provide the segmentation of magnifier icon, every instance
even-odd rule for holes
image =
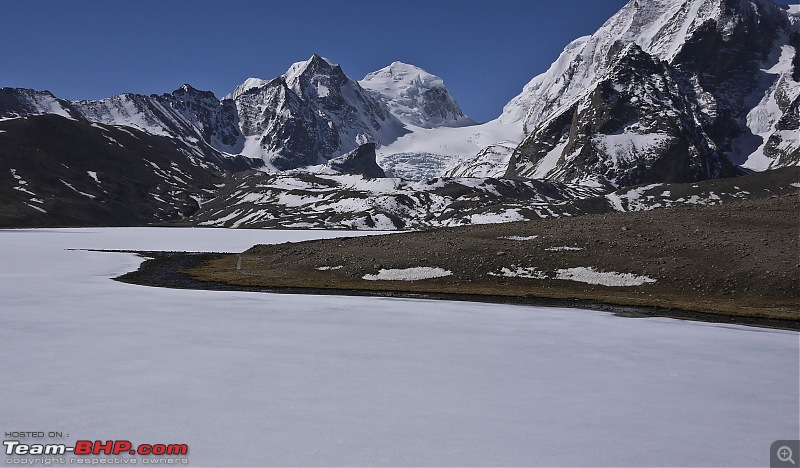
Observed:
[[[776,453],[778,460],[782,462],[790,462],[794,465],[797,463],[793,459],[793,453],[791,449],[787,446],[781,446]]]

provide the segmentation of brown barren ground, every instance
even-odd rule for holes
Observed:
[[[438,293],[459,298],[515,298],[524,299],[542,298],[597,302],[614,305],[669,309],[730,317],[734,322],[749,323],[736,318],[768,319],[789,322],[789,329],[800,325],[800,259],[798,247],[800,200],[796,193],[710,207],[686,207],[642,212],[602,214],[542,221],[449,228],[420,232],[256,246],[241,254],[219,255],[200,265],[181,270],[195,280],[246,288],[321,290],[335,292]],[[625,287],[602,286],[555,278],[557,269],[592,267],[598,271],[630,273],[656,279],[655,283]],[[413,267],[437,267],[452,271],[452,276],[416,281],[369,281],[361,278],[384,269],[402,269]],[[497,276],[505,268],[534,268],[548,275],[548,280]],[[508,240],[507,236],[536,237],[529,240]],[[547,250],[560,247],[570,247],[581,250]]]

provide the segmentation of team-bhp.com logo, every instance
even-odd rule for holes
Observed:
[[[135,446],[128,440],[118,440],[96,441],[78,440],[73,447],[65,444],[26,444],[16,440],[7,440],[3,442],[6,455],[64,455],[68,453],[76,455],[119,455],[123,454],[153,456],[170,455],[188,455],[188,444],[139,444]]]

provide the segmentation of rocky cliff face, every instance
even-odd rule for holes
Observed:
[[[689,181],[734,175],[734,165],[757,170],[796,164],[799,152],[797,139],[791,140],[792,116],[800,89],[792,64],[798,48],[790,42],[798,27],[797,8],[785,9],[767,0],[750,1],[736,0],[632,0],[593,35],[573,41],[546,73],[535,78],[504,110],[505,119],[522,118],[527,136],[510,162],[507,176],[540,177],[573,182],[583,181],[608,182],[620,186],[651,182]]]
[[[734,167],[720,152],[714,141],[698,123],[704,118],[671,66],[647,54],[634,44],[630,44],[617,53],[616,62],[605,79],[596,84],[591,91],[551,120],[544,122],[518,149],[511,161],[517,175],[534,178],[547,178],[570,181],[592,181],[602,184],[608,182],[618,187],[657,182],[688,182],[736,175]]]
[[[348,174],[359,175],[370,178],[383,178],[387,176],[383,170],[376,162],[375,143],[367,143],[346,154],[330,160],[326,165],[327,168],[338,174]]]

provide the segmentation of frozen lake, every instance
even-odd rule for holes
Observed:
[[[420,300],[173,290],[124,284],[108,279],[136,268],[141,260],[132,254],[81,251],[68,249],[242,251],[253,244],[345,235],[337,232],[140,228],[0,231],[0,353],[0,431],[60,431],[70,436],[58,441],[126,439],[136,443],[186,443],[191,465],[241,466],[286,465],[491,465],[742,466],[769,465],[769,444],[778,439],[799,438],[799,333],[663,319],[629,319],[592,311]]]

